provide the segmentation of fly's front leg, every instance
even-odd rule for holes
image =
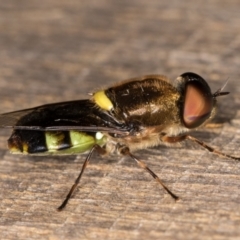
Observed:
[[[238,160],[239,162],[240,158],[240,157],[237,157],[223,153],[224,152],[219,151],[208,145],[202,141],[201,141],[196,138],[189,135],[186,135],[186,139],[188,139],[198,144],[203,147],[209,151],[214,153],[220,156],[225,157],[236,160]]]
[[[72,195],[76,188],[79,183],[84,171],[86,168],[89,162],[94,151],[97,151],[99,154],[104,155],[106,152],[107,151],[100,146],[96,144],[96,145],[93,146],[85,160],[80,172],[77,178],[71,188],[68,194],[63,202],[57,209],[59,211],[63,210],[67,204]]]
[[[215,128],[222,128],[224,124],[225,123],[206,123],[208,124],[204,125],[204,128],[212,128],[210,129]]]
[[[136,161],[138,165],[149,173],[167,192],[167,193],[171,195],[171,196],[174,200],[178,200],[180,198],[177,196],[168,189],[168,188],[161,180],[147,165],[132,154],[127,146],[120,146],[118,149],[121,154],[127,156],[131,157],[134,161]]]
[[[202,147],[209,151],[210,152],[212,152],[220,156],[225,157],[236,160],[240,161],[240,157],[236,157],[231,155],[226,154],[210,146],[204,142],[190,135],[186,135],[170,137],[165,135],[161,137],[161,140],[164,142],[173,143],[183,141],[187,139],[198,144]]]

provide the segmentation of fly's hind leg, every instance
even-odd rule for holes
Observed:
[[[161,180],[147,165],[132,154],[127,146],[122,146],[120,147],[119,148],[119,152],[123,155],[128,156],[135,161],[138,165],[149,173],[167,192],[167,193],[171,195],[171,196],[174,200],[178,200],[180,198],[177,196],[168,189],[168,188]]]
[[[100,146],[96,144],[96,145],[93,146],[86,158],[79,174],[77,178],[71,188],[68,194],[65,199],[62,203],[57,209],[59,211],[63,210],[67,204],[72,195],[80,181],[84,171],[86,168],[89,162],[94,151],[97,151],[99,154],[104,155],[106,152],[107,151]]]

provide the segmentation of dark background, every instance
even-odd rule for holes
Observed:
[[[219,98],[221,105],[215,122],[226,122],[222,127],[198,132],[196,136],[228,154],[240,156],[239,144],[240,62],[240,2],[236,0],[224,1],[148,1],[143,0],[121,1],[33,0],[10,0],[0,2],[0,93],[1,113],[54,102],[84,98],[88,97],[87,93],[125,79],[148,74],[164,74],[173,79],[187,71],[195,72],[206,78],[214,92],[230,79],[226,89],[232,94]],[[85,156],[81,155],[77,157],[33,157],[12,155],[8,153],[6,144],[10,131],[5,129],[0,131],[0,231],[2,239],[166,239],[237,239],[240,235],[240,163],[211,154],[197,146],[189,143],[169,148],[161,147],[139,151],[135,154],[141,157],[181,199],[176,204],[153,179],[128,158],[113,156],[107,158],[95,157],[89,165],[78,189],[64,212],[57,212],[56,208],[61,203],[79,172]]]

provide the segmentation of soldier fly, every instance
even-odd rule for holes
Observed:
[[[178,198],[145,163],[131,153],[136,150],[159,145],[179,142],[189,140],[198,144],[209,151],[231,159],[240,160],[240,158],[225,154],[215,149],[198,139],[190,135],[189,132],[206,124],[216,113],[216,97],[229,94],[229,92],[223,92],[223,87],[213,93],[205,80],[195,73],[187,72],[177,78],[175,84],[171,84],[167,77],[159,75],[152,75],[131,79],[106,89],[95,92],[90,99],[56,103],[8,113],[0,114],[0,127],[13,127],[13,132],[8,141],[8,147],[12,153],[45,155],[54,154],[77,154],[89,151],[79,175],[62,204],[58,208],[59,212],[65,207],[79,183],[83,173],[94,151],[102,155],[109,153],[114,153],[130,157],[142,168],[146,170],[176,201]]]

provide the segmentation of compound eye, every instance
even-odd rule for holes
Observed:
[[[190,73],[186,73],[181,76],[186,80],[185,89],[184,103],[183,112],[183,121],[184,125],[188,128],[195,128],[199,126],[205,122],[209,117],[211,114],[213,107],[213,102],[214,102],[212,94],[210,88],[204,79],[197,75],[198,74]]]

